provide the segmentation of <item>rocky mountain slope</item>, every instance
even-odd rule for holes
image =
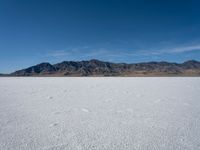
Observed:
[[[94,60],[86,61],[66,61],[56,64],[53,65],[49,63],[43,63],[24,69],[14,72],[9,75],[14,76],[200,76],[200,62],[193,60],[187,61],[181,64],[176,63],[162,62],[156,62],[138,63],[132,64],[120,63],[116,63],[106,62],[98,60],[92,59]]]

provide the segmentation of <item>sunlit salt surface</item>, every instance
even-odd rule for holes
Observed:
[[[100,78],[96,77],[84,78],[73,77],[67,78],[62,77],[60,78],[35,78],[30,77],[26,78],[0,78],[0,149],[3,150],[176,150],[195,150],[200,149],[200,78],[180,78],[176,77],[166,78],[123,78],[119,77],[111,78]]]

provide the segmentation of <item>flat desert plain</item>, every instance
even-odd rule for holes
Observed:
[[[3,150],[195,150],[200,149],[200,78],[196,77],[135,77],[131,78],[115,77],[79,77],[71,77],[67,78],[63,77],[58,78],[54,77],[26,77],[12,78],[2,77],[0,80],[0,149]]]

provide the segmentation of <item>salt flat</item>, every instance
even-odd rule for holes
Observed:
[[[66,78],[62,77],[58,78],[35,78],[30,77],[26,78],[0,78],[0,149],[5,150],[100,150],[195,150],[200,149],[200,78],[164,78],[123,78],[119,77],[113,78],[100,78],[96,77],[82,78],[74,77]]]

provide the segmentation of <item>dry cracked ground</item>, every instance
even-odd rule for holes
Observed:
[[[191,78],[187,77],[164,77],[160,78],[156,77],[137,77],[133,78],[113,77],[90,77],[86,78],[72,77],[67,78],[63,77],[49,77],[44,78],[40,77],[28,77],[10,78],[2,77],[0,80],[0,150],[86,150],[176,150],[195,150],[200,149],[200,78],[196,77]]]

